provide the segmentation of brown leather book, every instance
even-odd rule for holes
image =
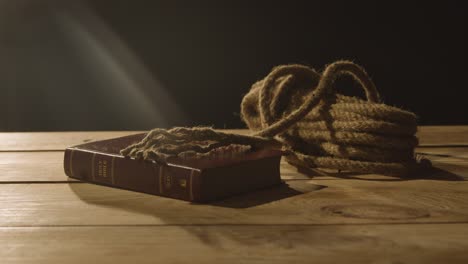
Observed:
[[[175,160],[165,164],[142,160],[137,160],[120,155],[120,150],[129,145],[139,141],[144,137],[146,133],[142,133],[113,139],[97,141],[70,147],[65,150],[64,161],[65,174],[72,178],[87,182],[151,194],[195,202],[206,202],[220,199],[234,195],[281,184],[279,165],[282,151],[269,149],[255,151],[235,157],[227,158],[191,160]]]

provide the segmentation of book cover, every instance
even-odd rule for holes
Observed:
[[[175,159],[168,163],[164,164],[146,160],[139,160],[122,156],[119,151],[127,146],[143,139],[146,133],[142,133],[123,137],[87,143],[67,148],[64,155],[64,168],[66,175],[72,178],[91,183],[140,192],[195,202],[208,202],[247,192],[281,184],[280,171],[279,165],[282,152],[278,150],[266,149],[254,151],[238,156],[229,157],[229,156],[212,159],[183,160]]]

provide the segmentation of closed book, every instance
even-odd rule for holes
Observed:
[[[167,197],[195,202],[207,202],[247,192],[281,184],[279,164],[282,152],[278,150],[262,149],[230,157],[210,158],[203,158],[191,160],[174,159],[170,162],[162,164],[147,160],[140,160],[122,156],[119,151],[131,144],[141,141],[147,133],[141,133],[123,137],[87,143],[67,148],[64,155],[64,168],[66,175],[72,178],[91,183]]]

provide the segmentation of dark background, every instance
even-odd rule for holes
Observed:
[[[232,128],[243,127],[238,114],[241,99],[255,81],[264,77],[276,64],[301,63],[320,69],[337,59],[350,59],[365,67],[373,79],[386,103],[414,111],[419,117],[419,124],[427,125],[468,124],[468,109],[466,96],[466,10],[460,1],[426,1],[416,4],[376,1],[369,3],[354,1],[329,2],[324,1],[93,1],[66,3],[55,1],[24,1],[19,2],[6,1],[0,26],[0,84],[1,98],[0,131],[89,130],[135,130],[182,125],[213,125],[218,128]],[[337,84],[344,94],[362,94],[350,80],[345,79]],[[106,67],[113,61],[119,61],[119,68]],[[89,34],[95,36],[93,41],[86,39]]]

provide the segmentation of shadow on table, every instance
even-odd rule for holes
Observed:
[[[230,208],[247,208],[254,207],[278,201],[299,195],[323,189],[327,187],[327,186],[312,183],[307,179],[289,179],[284,181],[284,183],[276,186],[266,188],[225,198],[220,200],[207,203],[191,203],[194,205],[207,205]],[[76,185],[70,184],[71,189],[79,198],[88,202],[80,192],[80,188],[75,188]]]
[[[214,202],[210,203],[210,205],[233,208],[247,208],[269,203],[272,202],[277,201],[306,193],[320,190],[326,188],[326,186],[322,185],[313,184],[304,179],[300,180],[291,180],[286,180],[286,183],[275,187],[247,193],[235,196],[229,198]]]
[[[235,196],[219,201],[207,204],[196,204],[183,201],[138,193],[123,193],[111,188],[102,188],[102,195],[95,192],[96,186],[86,184],[70,183],[69,187],[79,198],[86,203],[110,208],[114,208],[138,214],[153,216],[168,225],[177,226],[198,238],[202,243],[215,248],[221,247],[220,239],[225,237],[243,244],[250,244],[252,240],[242,232],[246,228],[250,228],[255,232],[260,233],[259,237],[268,237],[277,234],[277,230],[268,224],[264,224],[258,219],[267,219],[271,216],[271,212],[293,212],[297,209],[288,207],[284,210],[282,200],[299,198],[303,193],[318,191],[327,187],[314,184],[308,179],[301,180],[286,180],[286,183],[275,187]],[[238,218],[243,219],[239,223]]]
[[[423,169],[417,173],[406,176],[388,176],[372,174],[361,174],[345,172],[340,172],[326,171],[314,169],[304,168],[297,168],[298,172],[311,178],[316,178],[321,176],[325,176],[337,178],[342,179],[353,179],[357,180],[378,181],[399,181],[420,180],[424,179],[425,180],[453,181],[464,181],[467,179],[460,175],[454,173],[450,171],[436,166],[431,167]]]

